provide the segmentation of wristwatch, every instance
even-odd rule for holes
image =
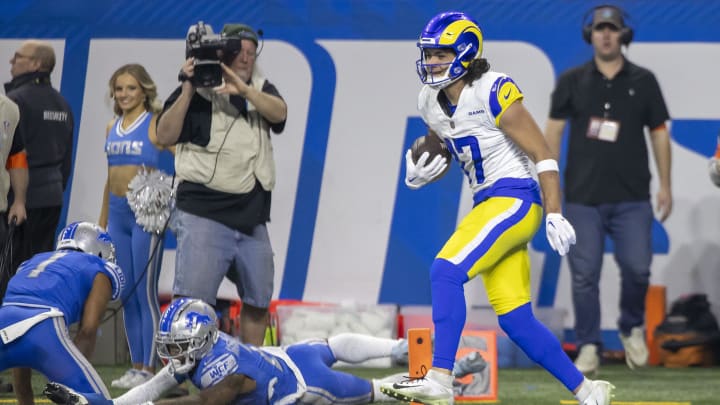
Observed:
[[[178,74],[178,80],[181,82],[187,81],[191,79],[191,78],[187,76],[183,70],[181,69],[179,73]]]

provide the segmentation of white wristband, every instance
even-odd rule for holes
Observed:
[[[557,161],[553,159],[547,159],[540,161],[535,164],[536,170],[538,174],[543,172],[550,171],[554,171],[559,172],[559,167]]]

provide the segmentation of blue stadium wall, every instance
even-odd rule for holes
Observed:
[[[442,180],[420,191],[410,191],[403,185],[403,151],[425,130],[414,106],[419,85],[414,65],[418,52],[414,41],[426,21],[441,10],[463,10],[477,18],[485,35],[485,53],[494,69],[510,74],[526,94],[525,103],[542,128],[546,119],[550,94],[559,73],[591,58],[591,49],[580,37],[585,12],[598,2],[536,0],[532,1],[306,1],[291,0],[245,1],[107,1],[2,1],[0,5],[0,59],[9,60],[22,39],[35,38],[49,39],[58,51],[58,65],[52,79],[72,106],[76,119],[75,166],[62,221],[98,218],[106,167],[102,149],[105,125],[113,116],[106,83],[112,71],[123,63],[136,62],[146,65],[165,99],[174,88],[184,53],[184,37],[189,26],[201,20],[219,30],[225,22],[245,22],[264,31],[264,45],[257,63],[289,103],[289,117],[286,131],[273,139],[279,171],[270,227],[276,258],[276,297],[319,301],[429,305],[428,268],[436,252],[470,207],[470,195],[457,166]],[[613,3],[625,7],[636,38],[627,51],[628,58],[656,72],[672,115],[674,211],[668,222],[655,224],[653,283],[667,285],[670,299],[693,290],[709,294],[716,308],[720,303],[720,236],[719,191],[707,179],[707,158],[713,153],[720,123],[718,66],[720,61],[720,1],[639,0]],[[567,263],[549,249],[542,228],[531,244],[535,305],[571,309]],[[609,243],[602,278],[603,328],[614,329],[617,313],[619,277]],[[170,237],[161,284],[164,291],[170,290],[174,259],[174,241]],[[482,306],[488,303],[479,281],[467,284],[468,306]],[[225,283],[220,294],[234,296],[233,289]],[[0,72],[1,81],[9,80],[9,66]],[[172,171],[171,157],[165,156],[164,169]]]

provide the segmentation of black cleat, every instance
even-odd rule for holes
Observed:
[[[88,405],[89,403],[85,397],[69,388],[59,383],[55,383],[51,382],[51,383],[46,384],[43,394],[55,404],[68,405]]]

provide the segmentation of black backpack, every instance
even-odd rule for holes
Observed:
[[[691,332],[695,333],[696,337],[692,339],[682,340],[670,340],[663,343],[662,348],[673,352],[685,347],[700,345],[716,345],[720,344],[720,330],[717,320],[710,310],[710,304],[707,298],[706,294],[690,294],[681,297],[672,303],[670,312],[656,330],[656,334],[679,334]]]

